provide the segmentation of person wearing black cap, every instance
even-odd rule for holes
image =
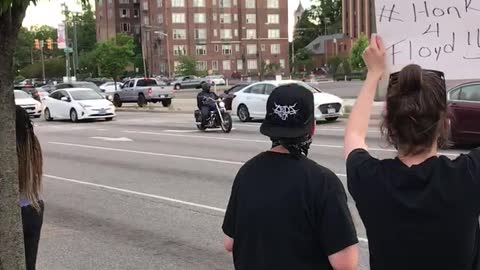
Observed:
[[[197,96],[197,105],[200,111],[201,111],[202,119],[202,126],[206,126],[209,116],[211,111],[215,110],[215,104],[214,100],[216,100],[219,98],[217,94],[213,92],[211,92],[211,84],[208,82],[204,82],[201,86],[202,90]]]
[[[308,152],[315,129],[314,106],[314,96],[308,89],[296,84],[291,84],[278,87],[272,93],[267,102],[267,115],[261,127],[261,133],[269,137],[273,144],[271,150],[260,154],[245,164],[240,170],[235,178],[223,225],[225,236],[224,244],[227,251],[232,252],[236,270],[300,269],[304,270],[339,269],[344,270],[357,269],[358,261],[357,235],[347,204],[347,198],[343,185],[334,173],[307,158]]]

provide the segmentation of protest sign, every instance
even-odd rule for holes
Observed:
[[[448,79],[480,79],[480,0],[375,0],[377,31],[384,39],[387,50],[387,58],[391,72],[398,71],[408,64],[416,63],[426,69],[431,69],[443,71]]]

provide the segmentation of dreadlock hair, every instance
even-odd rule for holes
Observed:
[[[27,112],[22,107],[16,106],[16,135],[17,147],[18,169],[19,188],[21,196],[28,200],[36,211],[40,213],[41,209],[39,202],[42,185],[43,163],[42,150],[38,139],[34,133],[33,125]]]

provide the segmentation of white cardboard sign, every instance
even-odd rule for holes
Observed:
[[[387,50],[387,58],[391,72],[399,71],[406,65],[414,63],[419,65],[426,69],[431,69],[443,71],[447,79],[480,79],[480,0],[375,0],[377,31],[384,39]]]

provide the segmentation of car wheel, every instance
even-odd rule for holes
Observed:
[[[330,117],[325,119],[327,120],[325,121],[330,122],[334,122],[338,120],[338,117]]]
[[[172,99],[165,99],[167,100],[162,100],[162,103],[163,107],[170,107],[172,102]]]
[[[181,85],[179,84],[177,84],[173,87],[177,90],[180,90],[181,89]]]
[[[44,112],[44,119],[47,121],[52,121],[53,119],[51,116],[50,112],[48,108],[46,108]]]
[[[119,108],[123,106],[121,105],[123,105],[119,95],[118,94],[114,96],[113,102],[114,106]]]
[[[139,107],[144,107],[148,104],[147,103],[145,96],[142,94],[140,94],[138,98],[138,101],[137,102]]]
[[[70,118],[71,122],[75,123],[78,122],[78,115],[75,109],[71,109],[70,114]]]
[[[251,120],[250,114],[248,109],[244,104],[240,105],[237,112],[237,116],[238,116],[241,122],[247,122]]]

